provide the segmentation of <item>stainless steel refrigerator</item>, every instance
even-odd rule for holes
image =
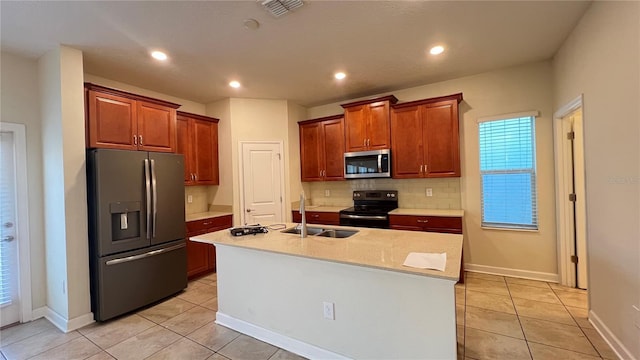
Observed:
[[[183,290],[187,285],[184,194],[184,156],[177,154],[103,149],[88,150],[87,158],[91,293],[92,310],[97,321],[104,321],[155,302]]]

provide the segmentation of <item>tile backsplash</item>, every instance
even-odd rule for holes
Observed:
[[[209,205],[213,198],[211,191],[210,186],[185,186],[185,214],[191,214],[209,211]],[[189,196],[191,196],[192,203],[188,203]]]
[[[334,206],[353,206],[352,194],[353,190],[397,190],[399,206],[400,208],[452,209],[461,209],[460,178],[431,178],[429,179],[366,179],[326,182],[311,182],[303,183],[303,187],[311,201],[311,205]],[[432,191],[432,196],[426,196],[426,192],[429,187]],[[326,197],[326,191],[330,193]]]

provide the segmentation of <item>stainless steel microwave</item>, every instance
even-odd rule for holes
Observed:
[[[349,152],[344,154],[344,179],[370,178],[387,178],[391,177],[391,164],[390,149],[384,149],[382,150],[378,150],[358,152]]]

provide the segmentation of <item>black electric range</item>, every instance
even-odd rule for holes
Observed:
[[[382,228],[389,228],[389,218],[388,213],[392,210],[398,208],[398,193],[394,190],[359,190],[353,192],[354,206],[340,211],[340,225],[347,226]]]

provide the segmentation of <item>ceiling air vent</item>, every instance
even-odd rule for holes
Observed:
[[[270,13],[276,17],[279,17],[285,14],[294,9],[301,7],[303,4],[302,0],[263,0],[262,4]]]

